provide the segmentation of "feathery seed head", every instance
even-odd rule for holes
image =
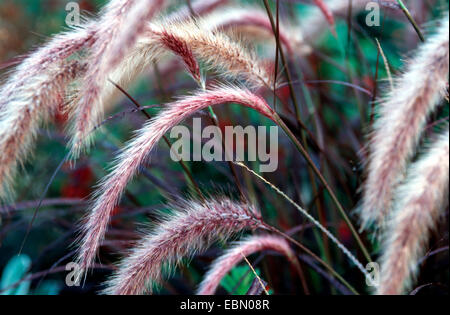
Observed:
[[[63,62],[57,64],[52,64],[39,74],[21,81],[21,84],[15,88],[15,92],[5,96],[5,106],[0,112],[0,200],[5,200],[11,197],[13,191],[12,184],[14,178],[18,167],[26,158],[30,149],[33,144],[38,128],[42,122],[46,122],[54,111],[64,102],[64,98],[67,86],[81,73],[85,70],[85,65],[77,61]]]
[[[231,235],[249,229],[263,228],[262,220],[254,215],[255,211],[247,204],[238,203],[225,199],[218,198],[201,203],[193,201],[187,201],[177,205],[173,214],[167,216],[157,227],[153,232],[145,236],[126,259],[121,263],[118,270],[108,282],[104,293],[123,295],[144,293],[150,288],[161,281],[163,267],[170,267],[177,264],[184,257],[191,257],[203,250],[216,240],[225,240]]]
[[[193,78],[197,82],[203,87],[202,81],[203,82],[200,71],[199,65],[188,43],[165,30],[161,32],[155,32],[152,34],[155,38],[155,41],[161,45],[165,48],[171,51],[182,59],[189,73]]]
[[[128,183],[147,159],[160,139],[165,133],[188,117],[199,111],[208,107],[230,102],[241,104],[254,109],[269,118],[273,119],[273,111],[263,99],[247,90],[235,87],[223,86],[193,94],[167,105],[165,109],[157,116],[146,123],[133,140],[129,143],[118,157],[111,173],[104,178],[94,197],[93,205],[88,215],[87,220],[83,227],[83,234],[80,247],[78,260],[81,266],[88,268],[92,265],[99,246],[103,238],[112,212],[119,200]]]
[[[393,212],[385,230],[382,248],[383,252],[381,259],[381,278],[380,285],[377,289],[377,294],[402,294],[411,287],[419,269],[418,260],[424,254],[431,230],[435,227],[445,208],[448,203],[449,177],[449,131],[448,126],[446,130],[441,134],[439,138],[423,156],[412,165],[404,182],[397,189]]]
[[[265,86],[272,89],[274,80],[273,73],[268,73],[261,61],[257,59],[253,51],[246,49],[243,43],[234,41],[228,36],[222,32],[218,31],[215,26],[210,23],[205,19],[198,18],[181,21],[165,21],[150,24],[149,28],[160,32],[164,31],[184,42],[190,47],[196,57],[204,61],[213,69],[218,70],[221,75],[231,78],[242,78],[249,84],[255,87]]]
[[[235,244],[232,248],[227,251],[215,261],[207,273],[198,290],[197,289],[197,294],[202,295],[210,295],[214,294],[224,276],[234,267],[246,257],[258,252],[269,250],[275,251],[285,256],[294,266],[297,270],[299,267],[298,261],[294,253],[285,239],[277,236],[267,235],[260,235],[247,238]]]
[[[92,52],[88,59],[89,66],[80,91],[79,101],[76,110],[76,118],[74,126],[72,144],[72,156],[77,157],[85,147],[89,147],[91,139],[90,133],[93,128],[99,121],[103,115],[103,109],[105,105],[102,98],[104,87],[108,84],[107,80],[109,75],[117,66],[120,62],[135,45],[136,39],[145,28],[145,22],[152,18],[161,8],[165,1],[161,0],[112,0],[105,8],[97,24],[96,37],[96,41],[92,48]]]
[[[366,227],[372,223],[377,221],[382,227],[385,215],[389,213],[393,196],[393,192],[398,184],[403,180],[406,166],[413,154],[429,114],[433,111],[442,99],[447,88],[449,69],[449,20],[447,15],[443,20],[438,32],[427,41],[420,49],[416,57],[410,61],[406,72],[398,78],[394,89],[380,105],[379,112],[380,116],[375,124],[371,140],[367,179],[364,185],[364,194],[361,212],[362,226]]]

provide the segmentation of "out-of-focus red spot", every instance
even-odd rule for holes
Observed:
[[[89,166],[82,166],[70,172],[68,182],[61,187],[61,196],[68,198],[85,198],[89,196],[91,192],[91,188],[94,180],[94,176],[92,171]]]
[[[364,76],[362,80],[363,80],[364,85],[371,91],[373,91],[375,87],[375,83],[373,77],[369,76]]]
[[[277,92],[278,97],[279,97],[283,104],[287,104],[289,102],[290,96],[290,89],[288,85],[287,85],[278,89]]]
[[[78,4],[80,5],[80,9],[84,11],[94,12],[95,11],[95,7],[92,3],[92,1],[84,0],[83,0]]]
[[[91,191],[87,188],[83,187],[73,184],[67,184],[61,187],[61,195],[66,198],[85,198],[89,196],[90,192]]]
[[[340,240],[342,240],[344,242],[350,241],[352,237],[352,234],[349,228],[345,222],[344,221],[340,221],[338,227],[338,233]]]
[[[123,212],[124,210],[125,209],[120,206],[116,206],[113,210],[111,214],[111,217],[114,217],[114,216],[119,214]],[[121,218],[113,219],[115,218],[113,218],[110,223],[113,227],[121,222]]]
[[[113,210],[111,214],[112,216],[122,213],[123,209],[121,206],[116,206]]]
[[[70,176],[73,181],[81,185],[90,185],[94,178],[93,173],[90,167],[88,166],[84,166],[74,170]]]

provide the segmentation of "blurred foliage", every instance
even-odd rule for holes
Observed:
[[[0,280],[0,290],[2,290],[2,295],[28,295],[32,294],[39,295],[56,295],[60,292],[61,285],[58,281],[50,280],[42,281],[38,287],[33,291],[30,290],[31,281],[28,272],[31,267],[32,261],[27,255],[21,255],[12,257],[3,270]]]

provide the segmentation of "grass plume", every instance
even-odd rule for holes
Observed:
[[[77,76],[85,70],[85,64],[75,61],[70,62],[62,62],[59,64],[51,64],[43,71],[28,80],[24,80],[21,85],[15,88],[14,92],[6,96],[7,105],[0,112],[0,200],[6,200],[12,196],[13,191],[12,184],[16,175],[18,166],[24,162],[34,142],[39,127],[42,123],[46,123],[49,119],[59,108],[65,102],[66,88]],[[5,91],[10,87],[6,86]]]
[[[299,264],[294,252],[290,247],[288,242],[283,237],[268,235],[255,235],[247,238],[241,241],[236,243],[233,247],[226,251],[223,255],[216,259],[205,276],[197,291],[197,294],[202,295],[210,295],[214,294],[224,276],[234,267],[238,264],[246,257],[258,252],[269,250],[274,251],[286,257],[298,271]]]
[[[168,23],[163,22],[150,25],[150,29],[161,32],[163,31],[168,33],[187,43],[190,48],[198,58],[206,62],[209,66],[215,70],[219,70],[220,75],[230,78],[241,78],[251,85],[258,87],[263,86],[272,87],[274,78],[272,74],[264,63],[259,60],[254,52],[244,47],[243,43],[234,41],[230,37],[208,24],[207,20],[203,19],[193,19],[185,21]]]
[[[160,0],[111,0],[104,9],[97,23],[96,40],[91,50],[88,60],[88,68],[79,91],[75,122],[73,128],[72,151],[74,157],[77,157],[83,148],[89,147],[91,138],[88,133],[102,118],[104,105],[101,97],[103,87],[108,84],[107,80],[109,75],[120,62],[127,53],[135,44],[136,39],[144,28],[145,22],[158,12],[164,1]],[[145,10],[141,8],[144,4],[146,6]]]
[[[99,51],[97,61],[92,61],[95,67],[90,66],[90,73],[86,74],[83,85],[80,87],[78,99],[71,106],[76,117],[74,129],[75,135],[72,141],[72,149],[75,157],[79,154],[84,144],[88,145],[91,138],[87,132],[93,127],[103,114],[103,110],[117,94],[115,87],[110,83],[105,81],[108,73],[111,80],[125,87],[136,79],[139,74],[167,51],[171,51],[181,58],[192,77],[202,86],[203,82],[197,60],[200,59],[225,78],[243,79],[253,87],[267,86],[272,88],[274,77],[267,65],[256,58],[255,54],[250,50],[243,47],[242,43],[233,40],[224,33],[219,32],[208,24],[206,20],[199,19],[173,20],[164,19],[160,22],[148,23],[137,40],[136,46],[127,53],[117,66],[107,73],[98,69],[103,62],[101,58],[105,51],[106,47],[101,47],[94,51]]]
[[[387,225],[383,241],[380,273],[381,277],[380,285],[377,290],[377,294],[402,294],[410,289],[419,270],[418,260],[424,254],[430,234],[443,214],[448,203],[449,175],[449,126],[422,157],[409,168],[407,177],[397,190],[393,212]]]
[[[389,213],[394,190],[403,179],[406,166],[413,153],[424,128],[428,116],[436,107],[443,98],[447,88],[449,69],[449,20],[447,15],[442,21],[437,33],[429,38],[427,42],[421,46],[415,58],[411,59],[405,72],[396,80],[394,89],[379,106],[379,117],[375,123],[370,145],[370,157],[368,167],[367,179],[364,185],[364,193],[361,211],[362,227],[366,227],[375,222],[382,226],[385,216]]]
[[[271,118],[273,114],[272,110],[263,99],[246,90],[235,87],[218,87],[211,90],[203,91],[166,105],[166,109],[153,119],[149,120],[132,141],[128,143],[126,147],[117,158],[111,173],[103,179],[94,197],[92,206],[87,215],[86,222],[83,226],[82,238],[79,251],[78,261],[83,268],[88,268],[93,262],[99,246],[104,236],[112,211],[117,204],[128,183],[145,162],[156,145],[165,133],[191,115],[205,108],[225,103],[234,102],[250,107]]]

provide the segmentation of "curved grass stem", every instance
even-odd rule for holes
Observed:
[[[359,295],[358,291],[351,285],[338,273],[326,262],[319,257],[309,249],[294,239],[290,236],[274,227],[267,224],[264,224],[265,228],[266,228],[271,231],[278,234],[283,237],[297,246],[306,253],[312,257],[323,266],[335,277],[345,285],[350,291],[356,295]]]
[[[346,213],[343,207],[332,189],[320,171],[316,166],[309,155],[306,150],[291,131],[277,114],[275,114],[275,119],[277,123],[284,131],[294,144],[298,150],[304,157],[311,168],[330,195],[331,198],[337,207],[340,214],[345,221],[350,230],[358,244],[366,259],[370,262],[372,261],[369,253],[367,249],[363,243],[359,235]]]
[[[179,163],[183,170],[185,174],[194,188],[198,196],[198,197],[202,199],[202,201],[205,201],[205,198],[199,187],[198,183],[195,180],[187,165],[186,165],[182,159],[179,159]],[[131,101],[137,108],[141,108],[142,107],[130,94],[117,84],[113,81],[109,80],[113,85]],[[169,139],[165,136],[163,138],[165,142],[172,151],[172,145]],[[144,110],[140,111],[144,114],[147,119],[151,119],[151,117],[148,113],[148,112]],[[176,152],[173,153],[177,154]]]

